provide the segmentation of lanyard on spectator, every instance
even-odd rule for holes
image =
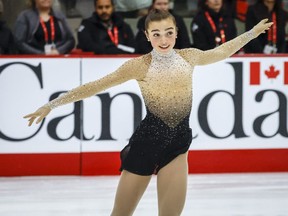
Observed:
[[[272,29],[271,27],[268,31],[268,43],[272,44],[275,48],[276,47],[277,39],[277,25],[276,14],[274,11],[272,14],[272,23],[273,21]]]
[[[113,30],[113,34],[111,30],[112,29],[108,29],[107,31],[110,38],[113,43],[117,46],[119,42],[118,39],[118,29],[115,25],[114,27]]]
[[[221,40],[221,43],[225,43],[226,41],[226,36],[224,31],[222,21],[223,23],[223,19],[221,16],[219,19],[220,25],[221,23],[222,28],[220,28],[220,38],[216,37],[215,38],[216,43],[219,44]],[[206,11],[205,14],[206,17],[215,35],[216,35],[217,31],[216,25],[215,24],[209,13],[209,12]]]
[[[51,34],[51,39],[52,43],[54,43],[55,37],[55,31],[54,20],[53,16],[50,16],[50,20]],[[44,35],[46,44],[48,44],[48,39],[49,41],[48,35],[48,31],[46,26],[42,18],[40,16],[40,21],[43,31],[44,31]]]

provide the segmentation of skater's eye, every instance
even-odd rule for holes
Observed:
[[[161,35],[159,33],[155,33],[154,32],[153,37],[159,37]]]

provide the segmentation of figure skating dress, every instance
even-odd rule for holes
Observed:
[[[161,54],[154,50],[145,55],[131,59],[126,62],[114,72],[98,80],[86,84],[76,88],[57,98],[45,105],[52,109],[58,106],[83,99],[94,95],[101,91],[132,79],[138,82],[145,103],[147,114],[133,134],[128,144],[121,152],[121,170],[126,170],[139,175],[150,175],[157,172],[180,154],[187,152],[192,140],[192,132],[189,126],[189,119],[192,106],[192,77],[194,66],[209,64],[225,59],[237,51],[252,39],[255,38],[255,33],[251,30],[230,41],[229,41],[214,49],[206,51],[191,48],[179,50],[173,50],[166,54]]]

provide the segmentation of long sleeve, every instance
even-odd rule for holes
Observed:
[[[44,105],[49,107],[49,108],[53,109],[59,106],[78,101],[94,95],[104,90],[117,85],[125,82],[132,79],[141,80],[145,74],[142,69],[145,64],[143,61],[143,57],[139,57],[127,61],[120,67],[114,72],[97,80],[88,83],[80,86],[71,90],[55,99]]]
[[[214,63],[225,59],[235,53],[246,44],[257,36],[254,30],[253,29],[249,31],[242,34],[234,39],[231,40],[213,49],[212,49],[205,51],[193,48],[189,49],[183,49],[182,54],[187,61],[192,65],[204,65]]]

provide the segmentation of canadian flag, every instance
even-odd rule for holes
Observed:
[[[261,74],[260,67],[260,62],[250,62],[250,85],[260,85],[260,78]],[[266,75],[268,79],[276,79],[280,72],[274,65],[272,65],[268,68],[270,69],[265,70],[265,75]],[[288,85],[288,62],[284,62],[284,85]]]

